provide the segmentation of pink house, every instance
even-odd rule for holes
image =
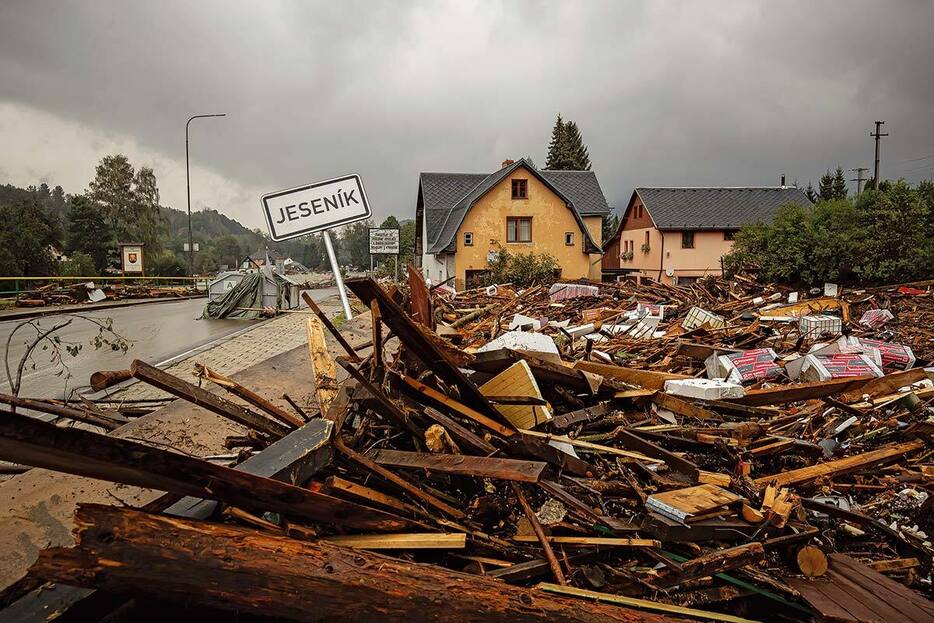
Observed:
[[[731,250],[734,236],[741,226],[761,221],[770,222],[780,206],[790,203],[809,205],[809,201],[803,191],[795,187],[781,186],[777,187],[667,188],[635,188],[616,233],[604,245],[603,274],[631,274],[667,283],[680,284],[689,283],[706,274],[721,274],[721,257]]]

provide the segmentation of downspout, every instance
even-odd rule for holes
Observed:
[[[658,278],[658,282],[661,283],[661,276],[663,272],[664,254],[664,233],[662,230],[658,230],[661,237],[660,262]]]

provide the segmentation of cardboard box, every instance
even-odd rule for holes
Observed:
[[[867,354],[847,353],[838,353],[831,355],[817,355],[809,354],[804,357],[801,368],[800,377],[804,382],[823,381],[842,378],[864,376],[873,376],[880,377],[884,374],[877,364]]]

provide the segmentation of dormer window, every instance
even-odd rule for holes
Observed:
[[[528,199],[528,179],[512,179],[512,200],[523,199]]]

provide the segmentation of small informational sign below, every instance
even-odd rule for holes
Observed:
[[[275,241],[282,241],[365,219],[371,217],[371,210],[359,175],[353,174],[267,194],[262,196],[263,211],[268,225],[271,238]]]
[[[200,250],[200,243],[196,242],[194,243],[193,244],[193,248],[194,252],[199,252]],[[189,243],[185,242],[184,244],[183,242],[183,251],[185,252],[189,252],[190,248]]]
[[[369,253],[372,255],[396,255],[400,254],[400,230],[397,228],[369,228]]]
[[[124,274],[142,274],[144,271],[143,256],[143,244],[120,244],[121,269]]]

